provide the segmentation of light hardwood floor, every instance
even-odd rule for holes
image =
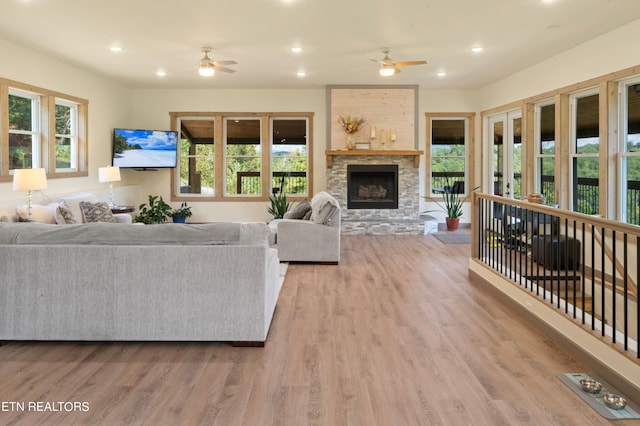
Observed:
[[[0,347],[0,401],[88,401],[88,412],[40,412],[0,411],[0,424],[217,425],[610,425],[562,384],[554,375],[565,372],[581,372],[589,370],[481,288],[469,282],[467,272],[470,245],[443,244],[432,236],[343,236],[340,265],[290,264],[265,348],[236,348],[224,343],[11,343]]]

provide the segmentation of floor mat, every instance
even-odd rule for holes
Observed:
[[[605,389],[612,393],[623,396],[620,392],[597,376],[584,373],[565,373],[555,376],[566,385],[577,395],[604,418],[612,420],[625,419],[640,419],[640,408],[627,398],[627,404],[625,408],[620,410],[611,409],[606,406],[602,398]],[[581,389],[580,382],[583,379],[599,381],[603,386],[603,390],[596,394],[591,394]]]
[[[448,231],[444,232],[435,233],[431,234],[440,241],[446,244],[471,244],[471,233],[467,232],[458,232]]]

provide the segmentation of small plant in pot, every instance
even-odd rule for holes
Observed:
[[[140,204],[139,207],[140,213],[135,217],[134,221],[138,223],[151,224],[157,224],[162,223],[171,216],[171,206],[165,202],[161,196],[148,195],[148,205],[144,203]]]
[[[462,194],[463,190],[458,191],[456,185],[450,186],[448,180],[441,193],[444,200],[440,201],[430,197],[423,197],[426,199],[436,204],[438,208],[446,214],[446,218],[447,230],[456,230],[458,227],[460,218],[463,214],[463,206],[470,196],[471,193],[479,188],[479,186],[470,190],[469,195]],[[436,211],[435,209],[423,212],[426,213]]]
[[[268,209],[268,212],[273,215],[274,219],[278,219],[283,218],[285,213],[289,210],[291,203],[287,201],[286,195],[283,191],[279,191],[275,190],[273,194],[269,197],[270,201],[270,205]]]
[[[187,206],[187,202],[182,202],[180,208],[174,209],[170,213],[174,223],[185,223],[187,218],[192,216],[191,207]]]

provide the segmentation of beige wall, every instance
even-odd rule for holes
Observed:
[[[89,177],[48,180],[48,189],[43,192],[49,197],[78,190],[104,189],[104,184],[98,183],[98,167],[111,164],[111,136],[114,127],[131,125],[131,90],[91,72],[41,54],[34,51],[0,39],[0,76],[5,78],[89,100],[88,150],[89,156]],[[12,191],[12,182],[0,182],[0,201],[17,199],[26,201],[26,196]],[[128,182],[122,182],[123,186]]]
[[[481,110],[486,110],[539,94],[627,68],[640,64],[640,55],[638,51],[637,42],[640,31],[640,19],[626,25],[524,70],[485,87],[480,90]]]

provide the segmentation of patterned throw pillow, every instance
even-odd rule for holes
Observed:
[[[55,213],[55,217],[57,224],[74,224],[79,223],[72,211],[66,204],[61,204],[56,207]]]
[[[106,202],[94,202],[82,201],[79,203],[84,219],[84,223],[97,222],[109,222],[116,223],[117,219],[113,215],[110,208]]]

